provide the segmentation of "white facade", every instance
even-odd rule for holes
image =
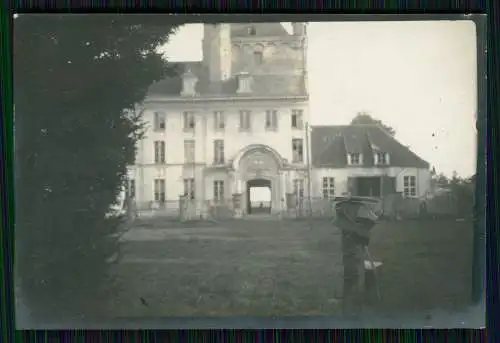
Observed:
[[[143,140],[139,142],[135,165],[130,167],[130,175],[137,185],[135,198],[138,203],[155,201],[154,180],[165,179],[165,201],[176,202],[185,191],[184,180],[194,178],[195,199],[201,201],[214,199],[214,181],[224,181],[224,200],[229,201],[234,193],[244,191],[236,189],[239,180],[243,189],[247,180],[242,177],[239,168],[230,164],[248,150],[268,147],[272,149],[272,160],[288,162],[287,167],[276,168],[277,175],[260,176],[264,178],[279,177],[273,181],[274,208],[278,210],[287,190],[291,191],[293,179],[304,179],[307,160],[306,125],[309,115],[307,99],[286,99],[262,100],[254,99],[242,100],[242,99],[215,101],[208,100],[187,104],[183,102],[157,101],[145,103],[143,117],[148,126],[147,134]],[[304,151],[301,161],[293,162],[292,139],[301,139]],[[224,145],[224,163],[214,163],[214,144],[215,140],[222,140]],[[165,142],[165,162],[155,162],[155,141]],[[165,114],[165,130],[154,130],[154,119],[155,113]],[[184,126],[184,112],[193,112],[195,126],[193,130],[186,130]],[[277,120],[275,129],[266,128],[266,111],[275,111]],[[194,140],[194,161],[188,160],[184,144],[186,140]],[[248,111],[250,118],[250,128],[240,129],[241,111]],[[303,123],[297,128],[292,127],[292,111],[301,113]],[[216,112],[222,113],[225,128],[216,128]]]
[[[296,24],[293,36],[288,34],[279,23],[233,24],[204,25],[203,61],[199,63],[187,63],[185,73],[180,77],[183,89],[177,94],[157,93],[148,95],[143,103],[137,106],[147,127],[146,136],[137,145],[136,165],[129,167],[131,182],[135,184],[134,199],[141,208],[158,202],[165,203],[167,207],[178,207],[180,196],[187,195],[197,207],[203,208],[215,203],[231,203],[234,194],[241,194],[244,207],[248,199],[247,183],[260,182],[271,189],[271,206],[273,211],[279,211],[284,205],[285,194],[292,191],[294,179],[305,179],[307,158],[306,124],[309,120],[305,51],[307,47],[304,24]]]
[[[404,197],[411,198],[420,198],[424,197],[430,188],[431,175],[429,170],[424,168],[404,168],[400,167],[380,168],[361,168],[352,167],[348,168],[314,168],[312,172],[312,197],[321,197],[323,193],[323,177],[334,178],[335,195],[340,195],[349,193],[348,178],[369,177],[379,177],[386,176],[395,178],[396,185],[396,192],[401,193]],[[406,187],[405,184],[405,177],[406,179]]]

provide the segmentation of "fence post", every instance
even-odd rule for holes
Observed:
[[[180,195],[179,198],[179,216],[181,221],[185,221],[187,219],[186,216],[186,196],[184,195]]]
[[[242,208],[241,200],[242,194],[240,193],[234,193],[233,196],[233,208],[234,208],[233,212],[233,216],[236,218],[241,218],[242,216]]]
[[[291,211],[291,210],[295,212],[295,216],[297,216],[297,210],[295,194],[293,193],[287,193],[286,196],[286,204],[287,212]]]

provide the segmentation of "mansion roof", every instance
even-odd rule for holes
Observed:
[[[238,86],[238,81],[236,75],[226,81],[216,82],[210,82],[208,68],[201,62],[183,62],[171,63],[174,68],[173,75],[166,78],[151,85],[148,91],[148,95],[162,96],[180,96],[182,88],[182,74],[189,69],[198,79],[196,86],[196,91],[199,96],[228,96],[235,97],[240,95],[236,93]],[[306,95],[305,81],[303,75],[252,75],[252,91],[251,95],[258,96],[297,96]]]
[[[378,125],[348,125],[344,126],[312,126],[311,141],[312,166],[316,168],[335,168],[347,166],[347,154],[352,153],[358,153],[363,154],[362,167],[370,167],[374,166],[374,160],[373,156],[375,152],[381,152],[390,154],[390,166],[404,167],[429,168],[429,163],[425,161],[418,156],[407,147],[403,145]]]

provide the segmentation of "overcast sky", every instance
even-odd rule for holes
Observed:
[[[308,57],[311,125],[348,124],[358,111],[366,111],[396,129],[396,138],[434,166],[436,171],[451,175],[454,170],[461,176],[469,176],[475,173],[476,135],[474,123],[477,103],[476,88],[476,48],[475,27],[472,21],[429,21],[425,22],[380,22],[310,23],[308,29],[309,42]],[[195,61],[202,59],[201,42],[203,29],[201,24],[185,25],[164,49],[171,61]],[[285,23],[285,28],[290,29],[289,24]]]

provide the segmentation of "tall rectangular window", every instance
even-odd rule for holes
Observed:
[[[240,131],[250,131],[251,129],[251,111],[247,110],[240,110],[239,115],[240,113],[240,118],[239,123],[240,121],[239,128],[240,126]]]
[[[266,113],[265,124],[265,128],[268,130],[277,130],[278,126],[278,118],[277,111],[275,110],[267,110]]]
[[[334,178],[332,177],[323,177],[322,190],[324,200],[325,199],[333,199],[335,196],[335,189]]]
[[[215,131],[224,131],[225,127],[225,116],[223,111],[214,111],[214,127]]]
[[[302,163],[303,161],[303,139],[292,139],[292,162],[295,163]]]
[[[224,141],[222,140],[214,140],[214,164],[223,164],[225,163],[224,148]]]
[[[192,199],[191,200],[195,199],[195,182],[194,178],[188,178],[183,180],[184,186],[184,195],[188,197],[188,199]]]
[[[165,202],[165,180],[163,179],[155,179],[154,182],[154,200],[157,202]]]
[[[185,163],[194,163],[195,161],[195,140],[184,140],[184,157]]]
[[[213,182],[213,197],[216,202],[222,202],[224,199],[224,181],[217,180]]]
[[[154,162],[158,164],[165,163],[165,141],[155,141],[154,144]]]
[[[154,131],[165,131],[166,127],[166,116],[164,112],[155,112],[154,115]]]
[[[291,127],[294,129],[303,129],[303,110],[299,110],[295,109],[297,110],[292,110],[291,119]]]
[[[416,183],[416,177],[414,176],[404,176],[404,196],[407,197],[413,197],[417,196]]]
[[[194,112],[190,111],[186,111],[184,112],[183,113],[183,125],[184,131],[193,131],[195,128],[195,119]]]

